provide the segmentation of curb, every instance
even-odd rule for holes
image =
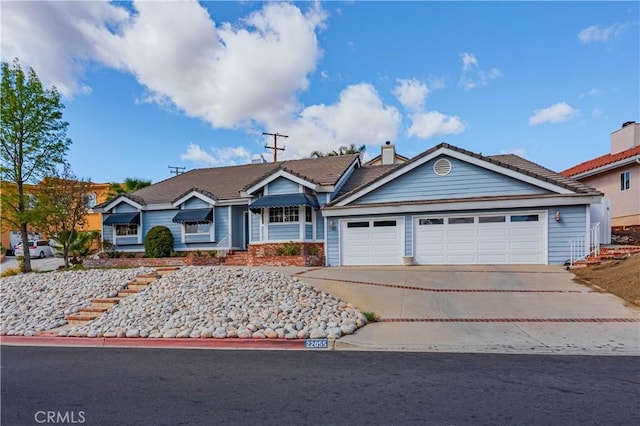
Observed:
[[[254,349],[277,350],[300,350],[305,349],[305,339],[243,339],[233,338],[217,339],[165,338],[103,338],[39,336],[0,336],[0,345],[27,346],[87,347],[150,348],[199,349]]]

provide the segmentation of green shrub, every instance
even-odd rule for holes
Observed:
[[[173,250],[174,239],[170,229],[164,226],[155,226],[149,230],[145,237],[145,243],[144,241],[146,255],[151,258],[166,257],[170,256],[170,255]]]
[[[362,314],[367,318],[368,322],[376,322],[377,320],[377,315],[373,312],[367,312],[362,312]]]
[[[289,242],[284,244],[283,246],[284,250],[284,254],[288,256],[295,256],[300,254],[300,245],[292,241]]]
[[[212,250],[208,251],[209,256],[212,257],[217,257],[217,250]]]
[[[284,256],[285,254],[285,247],[283,246],[277,246],[275,249],[276,255],[279,256]]]
[[[309,255],[318,255],[320,252],[320,247],[316,245],[311,245],[310,247],[309,245],[308,251]]]

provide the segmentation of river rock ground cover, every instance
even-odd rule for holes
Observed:
[[[326,293],[319,291],[297,279],[286,276],[278,272],[255,269],[215,267],[184,267],[177,272],[164,275],[140,293],[127,297],[100,317],[85,325],[67,328],[59,334],[70,336],[106,337],[193,338],[334,338],[353,333],[357,328],[366,324],[366,317],[353,306]],[[5,326],[5,304],[3,296],[1,326],[5,333],[21,334],[15,319]],[[42,280],[46,282],[54,279],[46,277],[54,274],[38,274],[29,280],[34,290],[40,286],[36,281]],[[3,292],[14,292],[19,286],[12,282],[0,281]],[[47,321],[48,325],[60,326],[61,321],[58,316],[55,321]],[[61,298],[69,297],[74,291],[68,287]],[[86,271],[98,274],[115,271]],[[73,308],[65,307],[62,311],[68,311]],[[30,330],[37,330],[32,324]]]

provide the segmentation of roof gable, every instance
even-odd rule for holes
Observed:
[[[591,192],[598,193],[594,190],[571,179],[566,178],[543,167],[516,156],[510,155],[505,156],[487,157],[467,151],[445,143],[442,143],[415,157],[408,162],[389,169],[383,174],[368,181],[337,198],[330,205],[343,206],[353,203],[357,204],[371,201],[377,197],[368,197],[369,201],[364,197],[400,178],[423,166],[428,163],[432,165],[436,158],[443,156],[459,162],[477,167],[476,172],[482,170],[488,175],[503,182],[511,181],[515,190],[523,191],[527,194],[540,193],[570,194]],[[423,190],[428,192],[430,187]],[[391,188],[390,192],[397,188]]]

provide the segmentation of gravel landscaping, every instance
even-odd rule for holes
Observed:
[[[253,269],[215,267],[183,267],[180,271],[162,276],[142,292],[122,299],[120,303],[89,324],[65,328],[58,334],[69,336],[104,337],[193,338],[334,338],[353,333],[357,328],[366,324],[366,317],[353,306],[330,295],[319,291],[297,279],[276,272]],[[149,269],[140,268],[133,270],[100,270],[21,275],[0,280],[2,292],[2,310],[0,316],[0,334],[15,335],[31,335],[38,331],[55,328],[66,323],[64,316],[88,305],[90,299],[112,295],[137,273],[147,273]]]

